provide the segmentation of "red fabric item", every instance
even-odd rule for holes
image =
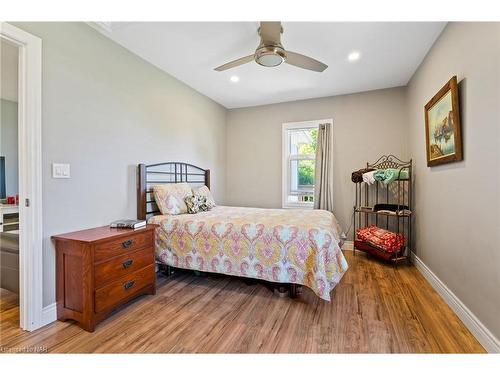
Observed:
[[[355,249],[358,250],[371,254],[386,261],[388,261],[392,259],[394,255],[394,253],[389,253],[376,248],[363,241],[355,240],[354,243]]]
[[[405,241],[404,235],[396,233],[383,229],[379,228],[375,226],[368,226],[370,227],[361,228],[356,231],[358,240],[364,241],[373,246],[386,252],[391,253],[395,253],[399,252],[404,245]]]

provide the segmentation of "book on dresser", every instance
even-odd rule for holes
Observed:
[[[110,225],[111,228],[128,229],[134,229],[141,228],[146,226],[146,220],[142,220],[120,219],[122,220],[113,221]]]

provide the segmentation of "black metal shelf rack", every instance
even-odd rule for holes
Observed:
[[[356,239],[356,233],[358,228],[365,227],[369,225],[374,225],[405,235],[405,244],[400,251],[392,255],[388,260],[397,263],[403,261],[411,262],[412,221],[414,214],[412,210],[412,183],[413,179],[412,160],[404,161],[393,155],[383,155],[375,163],[366,163],[366,168],[376,169],[375,170],[392,168],[399,170],[398,178],[394,181],[386,185],[379,181],[375,181],[373,185],[361,182],[356,182],[355,204],[353,208],[354,223],[353,238],[353,250],[355,255],[356,250],[367,251],[362,241]],[[381,203],[393,204],[397,209],[394,213],[373,211],[366,208]],[[401,173],[408,170],[408,179],[401,178]]]

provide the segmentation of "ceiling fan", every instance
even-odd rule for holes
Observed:
[[[260,65],[267,67],[274,67],[278,66],[284,62],[301,68],[318,72],[323,72],[328,66],[310,57],[297,53],[285,50],[281,43],[280,39],[283,29],[280,22],[261,22],[258,31],[261,41],[254,54],[237,59],[215,68],[216,71],[224,71],[249,62],[253,60]]]

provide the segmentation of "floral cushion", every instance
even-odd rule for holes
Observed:
[[[211,205],[213,207],[217,206],[216,205],[215,201],[208,187],[206,186],[202,186],[204,187],[197,188],[193,188],[192,191],[193,195],[203,196],[206,197],[207,201],[207,203]]]
[[[187,213],[187,207],[185,202],[185,198],[191,196],[192,194],[190,185],[186,183],[175,183],[177,184],[157,185],[153,186],[154,197],[159,209],[163,215],[175,215]]]
[[[187,206],[188,213],[193,214],[200,212],[208,211],[214,207],[211,202],[207,199],[207,197],[199,195],[194,195],[189,197],[185,198],[185,202]]]
[[[405,241],[404,235],[396,233],[383,229],[379,228],[375,226],[364,227],[356,231],[358,239],[365,242],[386,252],[394,253],[395,252],[399,252],[404,245]]]

